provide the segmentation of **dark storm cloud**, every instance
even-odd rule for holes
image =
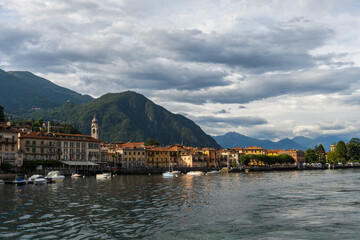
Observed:
[[[250,32],[219,34],[206,34],[197,30],[155,30],[151,32],[146,39],[148,43],[169,51],[176,55],[176,57],[186,61],[220,64],[224,64],[232,68],[237,67],[253,71],[264,71],[291,70],[312,67],[316,65],[318,61],[327,62],[332,56],[315,57],[309,54],[309,51],[323,45],[327,39],[333,36],[333,32],[326,27],[314,26],[310,24],[305,25],[299,20],[290,22],[279,24],[263,32],[254,33]]]
[[[16,28],[16,29],[1,22],[0,23],[1,24],[0,31],[0,51],[4,58],[4,55],[10,58],[13,53],[16,52],[25,50],[24,47],[25,44],[33,44],[37,42],[38,42],[39,36],[38,37],[38,32],[21,28]]]
[[[265,119],[258,117],[231,117],[223,118],[211,116],[194,117],[189,115],[187,117],[191,118],[193,120],[201,125],[206,125],[210,126],[215,124],[218,125],[224,126],[239,127],[239,126],[244,127],[248,127],[258,125],[263,125],[267,123],[269,123]]]
[[[127,83],[128,87],[136,87],[141,86],[146,88],[167,89],[194,90],[211,87],[212,86],[222,86],[228,83],[223,79],[228,75],[224,72],[220,71],[203,69],[203,68],[195,66],[183,66],[176,64],[150,63],[146,63],[133,71],[126,74],[129,78],[134,80]]]

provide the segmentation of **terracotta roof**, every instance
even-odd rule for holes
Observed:
[[[245,148],[245,150],[266,150],[264,148],[255,146],[252,146]]]
[[[145,149],[145,147],[144,142],[136,142],[130,143],[130,142],[128,143],[124,143],[118,146],[121,149],[126,149],[124,148],[133,149]]]
[[[82,141],[101,142],[100,140],[93,138],[92,137],[87,135],[73,134],[67,134],[51,133],[31,132],[29,133],[27,133],[20,136],[20,138],[27,138],[46,139],[59,140],[78,141]],[[67,137],[79,137],[77,138],[62,138],[66,136]]]
[[[242,150],[244,149],[240,147],[238,148],[233,148],[230,150],[236,150],[234,151]]]

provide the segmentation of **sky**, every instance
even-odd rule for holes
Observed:
[[[181,114],[191,119],[210,135],[222,135],[230,131],[261,139],[277,140],[296,136],[315,137],[326,135],[335,135],[347,138],[360,136],[360,2],[348,0],[295,0],[291,1],[285,0],[199,0],[195,1],[151,0],[0,0],[0,68],[6,71],[29,71],[59,85],[96,98],[109,92],[137,91],[172,112]]]

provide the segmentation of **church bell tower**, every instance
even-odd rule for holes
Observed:
[[[96,114],[94,114],[94,117],[91,123],[91,137],[97,139],[99,139],[99,129],[98,122],[96,118]]]

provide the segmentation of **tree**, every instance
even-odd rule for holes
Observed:
[[[4,122],[5,121],[4,108],[4,107],[0,105],[0,122]]]
[[[307,151],[306,149],[305,156],[306,163],[316,163],[317,161],[317,157],[315,153],[315,150],[314,150],[310,148]]]
[[[250,162],[250,156],[248,155],[241,155],[239,159],[241,164],[244,165],[248,165]]]
[[[335,151],[338,155],[338,160],[342,162],[346,162],[347,158],[347,149],[345,143],[343,141],[339,141],[336,146]]]
[[[335,150],[335,152],[329,152],[327,155],[328,164],[329,163],[334,165],[337,164],[339,161],[339,157],[340,159],[339,152],[338,154]]]
[[[148,138],[145,143],[145,146],[159,146],[160,145],[158,141],[154,139],[150,138]]]
[[[314,148],[317,159],[317,162],[321,163],[325,163],[326,161],[326,155],[325,150],[322,144],[318,145],[320,146],[315,146],[315,148]]]
[[[287,163],[295,163],[295,161],[293,157],[289,155],[285,154],[281,154],[278,156],[279,162],[280,163],[282,164]]]
[[[349,142],[348,144],[347,151],[349,159],[354,160],[359,160],[360,158],[360,139],[358,138],[352,138]]]

